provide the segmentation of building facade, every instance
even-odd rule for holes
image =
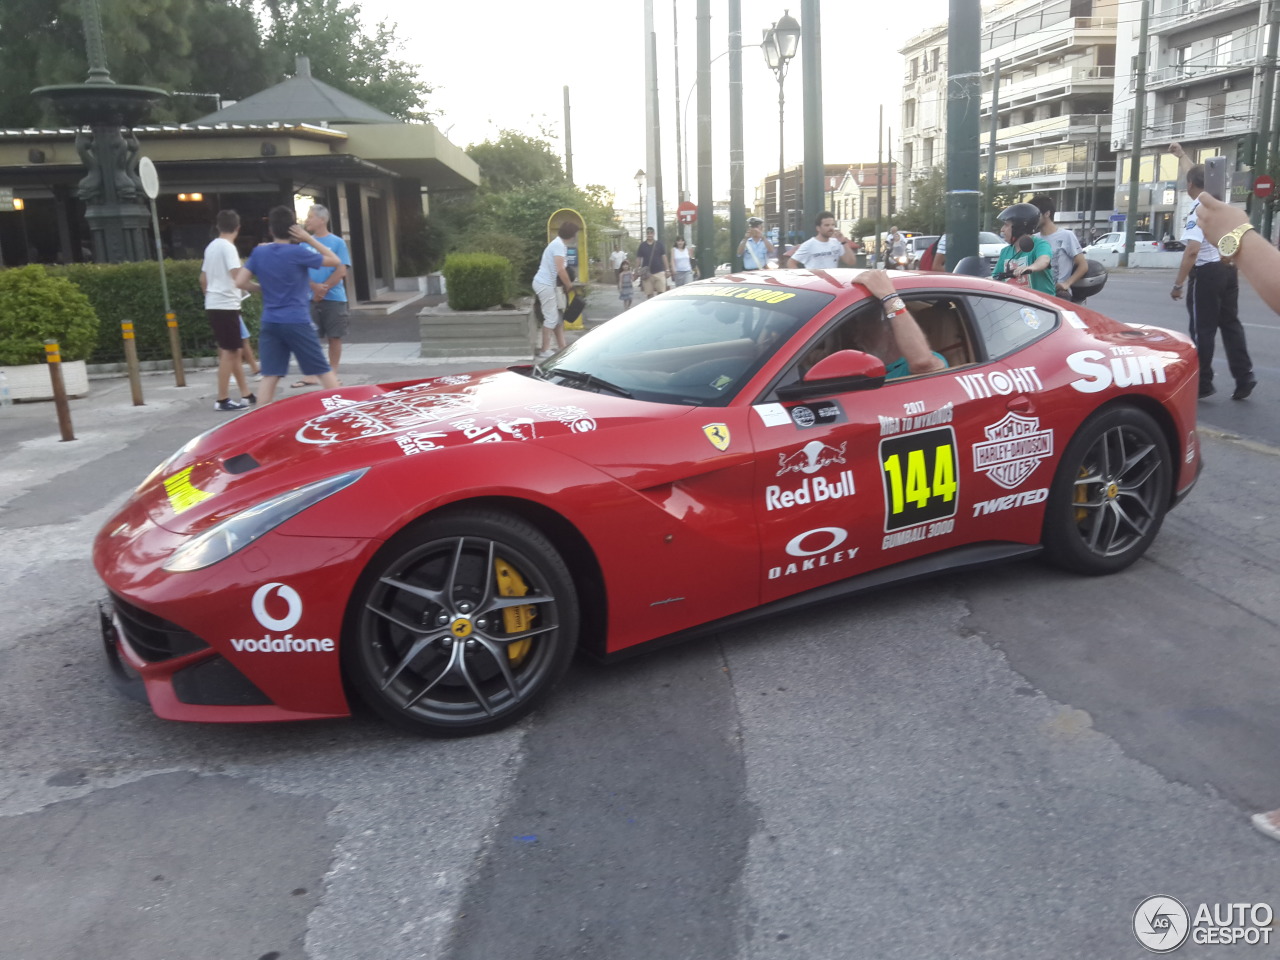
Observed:
[[[1261,0],[1150,0],[1147,56],[1145,115],[1140,145],[1137,229],[1151,230],[1156,236],[1179,235],[1187,203],[1174,158],[1166,152],[1169,143],[1176,140],[1196,163],[1215,155],[1225,155],[1234,174],[1231,201],[1241,206],[1246,202],[1251,181],[1252,142],[1261,125],[1261,111],[1272,107],[1262,102],[1267,8]],[[1114,93],[1116,122],[1111,144],[1117,155],[1116,204],[1122,214],[1128,207],[1137,83],[1136,70],[1139,53],[1140,0],[1122,0],[1119,16],[1127,25],[1118,38],[1117,59],[1122,71],[1116,78]]]
[[[1056,201],[1058,222],[1087,236],[1105,227],[1113,207],[1112,94],[1116,80],[1118,0],[1003,0],[985,10],[981,39],[982,102],[980,136],[980,171],[985,177],[992,155],[992,118],[994,113],[994,190],[1023,197],[1046,193]],[[902,50],[904,61],[902,132],[903,203],[910,203],[910,184],[944,163],[946,144],[947,24],[917,34]]]

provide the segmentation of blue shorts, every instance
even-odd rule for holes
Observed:
[[[317,333],[311,323],[283,323],[266,321],[261,324],[259,339],[259,354],[260,370],[264,376],[282,377],[287,375],[290,355],[295,358],[303,375],[314,376],[330,372],[330,366],[322,351]]]

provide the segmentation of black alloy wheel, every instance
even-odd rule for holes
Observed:
[[[442,515],[412,526],[393,538],[379,553],[355,595],[348,622],[353,627],[343,645],[344,670],[361,697],[375,712],[397,726],[431,736],[462,736],[497,730],[526,715],[564,674],[577,643],[578,611],[576,594],[569,571],[554,547],[542,534],[519,518],[493,511],[469,511]]]
[[[1049,559],[1064,568],[1091,576],[1121,571],[1142,556],[1156,536],[1169,507],[1173,467],[1166,437],[1150,415],[1134,407],[1118,406],[1099,411],[1086,421],[1069,443],[1058,468],[1045,513],[1043,539]]]

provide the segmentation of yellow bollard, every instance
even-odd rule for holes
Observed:
[[[166,315],[172,356],[174,365],[175,385],[179,387],[186,387],[185,374],[176,314],[169,311]]]
[[[144,405],[140,379],[140,374],[133,325],[132,321],[122,321],[121,326],[133,402],[135,406]]]
[[[57,341],[48,340],[44,342],[52,389],[62,442],[76,439],[73,431],[61,364],[60,347]]]

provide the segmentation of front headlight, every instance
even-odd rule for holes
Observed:
[[[186,572],[205,568],[223,560],[311,506],[354,483],[368,471],[366,467],[322,480],[285,493],[249,508],[221,522],[187,542],[177,549],[162,568],[169,572]]]

